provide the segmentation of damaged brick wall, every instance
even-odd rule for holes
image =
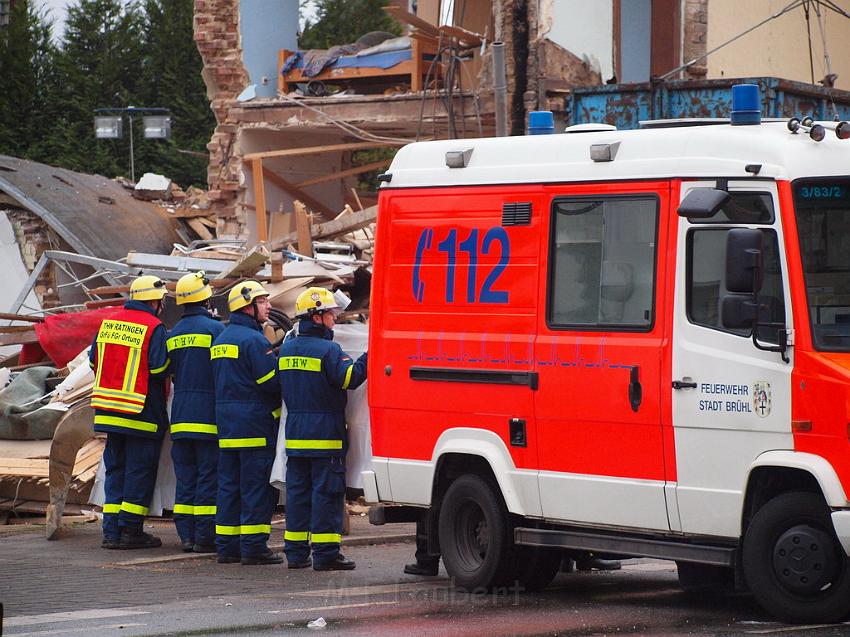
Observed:
[[[708,10],[708,0],[685,0],[684,17],[683,60],[686,62],[705,55],[707,50]],[[704,79],[707,74],[707,66],[704,59],[691,66],[686,70],[684,79]]]
[[[29,274],[33,271],[44,251],[52,249],[53,244],[59,242],[56,238],[52,237],[47,224],[38,216],[28,210],[20,209],[4,209],[5,213],[12,227],[24,266]],[[33,289],[43,309],[47,309],[60,306],[55,266],[51,265],[43,269],[36,281]]]
[[[244,220],[239,220],[236,202],[240,187],[241,163],[241,154],[237,152],[239,122],[231,117],[230,104],[248,84],[248,75],[243,63],[239,29],[239,0],[194,0],[194,38],[204,64],[202,75],[207,88],[207,93],[218,124],[207,147],[210,152],[208,175],[210,204],[218,219],[218,236],[222,238],[237,237],[244,226]]]

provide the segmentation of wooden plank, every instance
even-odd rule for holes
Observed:
[[[96,309],[115,306],[122,305],[127,301],[123,298],[117,298],[115,299],[108,299],[96,301],[88,301],[84,304],[87,309]]]
[[[311,235],[310,220],[306,209],[303,203],[296,200],[294,204],[296,219],[296,232],[298,252],[304,256],[313,257],[312,237]]]
[[[32,343],[37,343],[38,339],[34,330],[31,330],[26,332],[20,332],[8,334],[0,334],[0,346],[13,345],[20,345]]]
[[[263,268],[270,258],[269,250],[264,245],[257,245],[245,254],[239,261],[234,263],[230,268],[222,272],[217,278],[249,278],[253,276]]]
[[[311,230],[311,235],[313,240],[342,235],[363,228],[374,222],[377,216],[377,207],[374,206],[352,213],[325,223],[313,226]],[[271,242],[269,246],[272,250],[297,242],[299,238],[296,232]]]
[[[191,229],[198,235],[200,239],[209,240],[216,238],[214,234],[210,232],[208,228],[196,218],[183,219]]]
[[[255,159],[260,160],[269,158],[286,157],[292,157],[325,153],[351,151],[385,147],[395,145],[403,145],[407,143],[400,141],[395,143],[387,142],[359,142],[307,147],[294,148],[272,151],[267,151],[259,153],[250,153],[243,156],[243,161],[253,162]]]
[[[129,292],[129,285],[124,286],[106,286],[90,289],[88,294],[99,296],[110,294],[123,294]],[[237,282],[240,279],[234,278],[226,278],[224,279],[215,279],[210,281],[210,285],[215,288],[227,287]],[[173,292],[176,288],[176,282],[166,282],[166,289]],[[232,257],[228,256],[224,261],[237,261]]]
[[[17,333],[30,331],[34,330],[32,325],[2,325],[0,328],[0,333]]]
[[[0,320],[7,320],[29,322],[35,323],[39,323],[44,321],[43,317],[39,317],[23,315],[11,313],[0,312]]]
[[[436,37],[439,35],[438,27],[415,15],[397,6],[390,5],[383,7],[385,11],[398,21],[416,28],[428,35]]]
[[[349,176],[358,175],[373,170],[387,168],[391,163],[391,159],[373,162],[345,170],[332,173],[294,184],[300,188],[345,178]]]
[[[311,209],[320,213],[325,216],[331,217],[335,214],[329,207],[314,198],[291,182],[281,177],[265,167],[263,173],[269,181],[282,189],[295,199],[299,199]]]
[[[441,25],[438,30],[445,35],[456,38],[459,42],[470,48],[480,47],[482,42],[482,36],[467,30],[461,27],[449,25]]]
[[[265,193],[263,159],[259,157],[252,160],[252,171],[253,177],[254,197],[256,209],[256,221],[258,242],[266,242],[268,238],[266,215],[265,211],[266,209]]]
[[[30,459],[0,458],[0,475],[20,477],[37,478],[48,477],[48,459]]]

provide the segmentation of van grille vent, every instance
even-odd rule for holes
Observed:
[[[502,226],[530,225],[531,220],[532,204],[528,202],[521,203],[503,203]]]

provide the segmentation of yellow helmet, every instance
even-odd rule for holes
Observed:
[[[177,305],[199,302],[209,299],[212,295],[212,290],[209,284],[209,280],[205,275],[205,271],[199,271],[195,273],[190,273],[185,275],[179,279],[176,285],[176,301]]]
[[[295,305],[295,317],[304,317],[320,311],[336,309],[340,309],[335,297],[329,290],[319,287],[311,287],[303,292],[297,297]]]
[[[129,293],[131,300],[147,301],[150,300],[161,300],[167,293],[165,282],[158,277],[153,275],[144,275],[136,278],[131,284]]]
[[[249,280],[235,286],[230,292],[228,296],[228,306],[230,311],[233,312],[249,305],[256,298],[264,296],[269,296],[269,294],[260,284],[255,281]]]

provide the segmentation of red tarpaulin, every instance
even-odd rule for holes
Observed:
[[[35,329],[40,345],[58,368],[64,367],[84,349],[91,344],[103,320],[110,317],[123,308],[119,306],[73,313],[50,315],[46,316],[44,322],[35,324]]]

